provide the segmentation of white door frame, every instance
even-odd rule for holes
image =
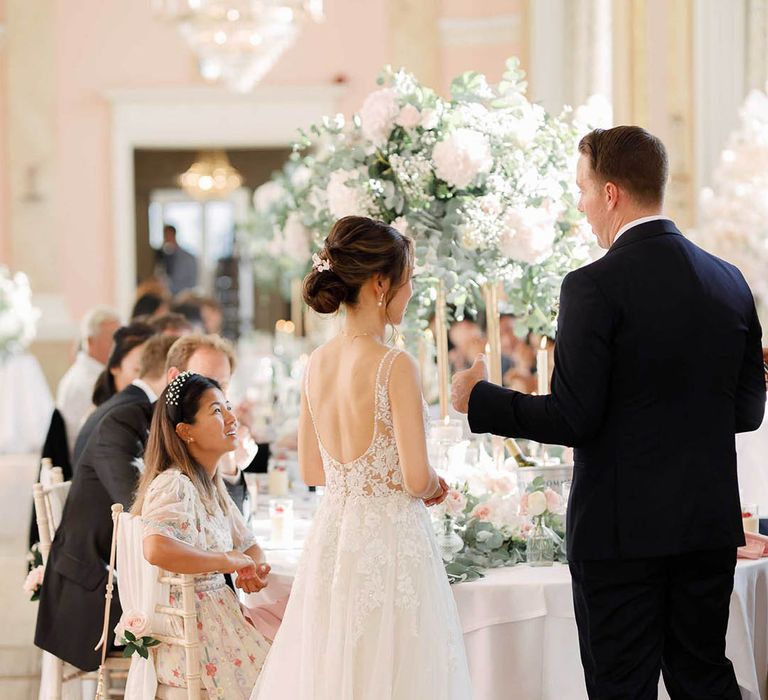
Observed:
[[[112,191],[113,213],[114,304],[118,310],[127,315],[133,306],[136,284],[134,150],[138,148],[200,149],[205,148],[254,148],[287,147],[295,140],[298,130],[318,121],[325,115],[335,115],[344,88],[339,86],[295,87],[270,87],[258,88],[248,95],[235,94],[218,87],[202,87],[186,88],[120,89],[104,93],[112,106]]]

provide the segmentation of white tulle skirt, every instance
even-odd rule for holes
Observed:
[[[309,534],[284,618],[250,700],[470,700],[472,693],[457,610],[437,548],[429,515],[422,502],[399,492],[383,496],[341,497],[326,493]]]

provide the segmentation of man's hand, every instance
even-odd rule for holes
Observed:
[[[451,394],[453,407],[457,412],[465,414],[468,412],[469,399],[472,391],[477,383],[488,379],[488,372],[484,354],[479,354],[476,358],[473,364],[469,369],[456,373],[453,377]]]
[[[438,476],[439,482],[439,491],[430,498],[424,499],[424,502],[427,507],[437,505],[443,502],[447,496],[448,492],[451,489],[442,477]]]
[[[237,577],[235,585],[247,593],[251,593],[260,591],[268,585],[267,578],[271,568],[268,564],[264,563],[252,566],[237,571]]]

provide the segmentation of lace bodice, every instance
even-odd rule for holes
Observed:
[[[331,456],[326,449],[319,433],[309,395],[311,358],[305,374],[305,390],[308,407],[324,466],[327,494],[340,496],[381,497],[404,493],[404,489],[393,425],[389,393],[389,379],[393,362],[401,351],[396,348],[390,348],[381,359],[376,376],[373,424],[374,428],[372,440],[364,453],[351,462],[343,463]]]

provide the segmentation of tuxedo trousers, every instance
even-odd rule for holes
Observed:
[[[656,698],[660,671],[672,700],[741,700],[732,664],[725,656],[725,642],[736,557],[735,548],[684,553],[674,556],[628,560],[570,561],[575,612],[582,660],[589,700],[650,700]]]

